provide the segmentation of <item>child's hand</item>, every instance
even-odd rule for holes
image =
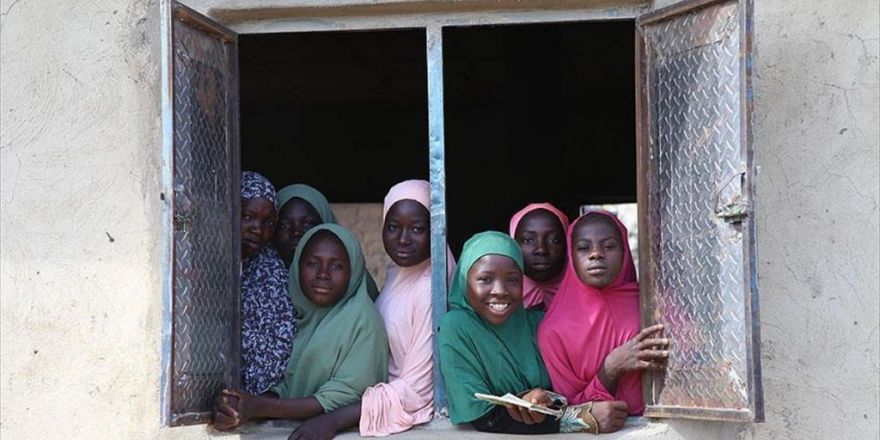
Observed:
[[[664,327],[661,323],[641,330],[635,337],[613,350],[606,358],[598,374],[599,379],[606,389],[614,395],[618,381],[624,374],[634,371],[649,370],[662,370],[666,368],[666,362],[668,358],[668,351],[669,339],[657,337]],[[653,339],[648,336],[655,336]]]
[[[229,431],[234,429],[239,426],[237,409],[238,398],[232,398],[222,392],[217,398],[215,402],[215,410],[212,425],[214,429],[221,431]]]
[[[237,401],[237,405],[235,408],[238,414],[239,425],[246,423],[252,418],[253,418],[257,401],[260,396],[255,396],[241,390],[232,389],[230,390],[223,390],[223,394],[229,396],[232,401]]]
[[[287,440],[330,440],[334,438],[337,432],[336,427],[333,422],[327,414],[323,414],[311,418],[305,421],[290,434]]]
[[[545,415],[540,413],[534,412],[522,407],[514,405],[506,405],[509,415],[515,420],[529,425],[542,423],[545,419]],[[552,402],[552,398],[544,389],[536,388],[522,396],[522,399],[534,404],[549,406]]]
[[[649,336],[656,335],[664,329],[662,323],[644,329],[634,337],[611,352],[605,359],[604,368],[608,374],[618,378],[628,372],[644,370],[661,370],[665,365],[668,354],[667,347],[670,340],[663,338],[648,338]]]
[[[622,428],[628,414],[628,405],[622,401],[597,401],[592,404],[590,413],[596,421],[598,425],[600,433],[607,433],[614,432]]]
[[[232,389],[223,389],[217,401],[217,409],[214,420],[214,428],[221,431],[231,430],[240,426],[248,421],[253,417],[255,396],[240,390]]]

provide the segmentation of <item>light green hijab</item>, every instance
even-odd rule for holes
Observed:
[[[542,312],[520,308],[503,323],[495,326],[482,319],[472,308],[467,298],[467,274],[473,264],[483,256],[492,254],[506,256],[514,260],[519,267],[523,269],[523,259],[519,245],[506,234],[494,231],[487,231],[475,235],[466,242],[449,293],[449,301],[451,309],[442,319],[438,336],[441,372],[445,380],[448,397],[450,418],[454,424],[472,422],[490,411],[494,405],[474,398],[474,392],[492,394],[500,396],[506,393],[518,393],[537,387],[549,390],[551,385],[536,342],[537,327],[543,316]]]
[[[366,389],[377,383],[387,381],[387,358],[389,349],[383,322],[367,292],[367,274],[364,256],[359,243],[350,231],[336,224],[323,224],[310,229],[299,243],[290,269],[288,286],[293,305],[299,316],[298,328],[291,355],[282,381],[271,390],[283,398],[299,398],[315,396],[326,413],[359,400]],[[306,298],[299,284],[299,264],[306,246],[318,231],[328,231],[336,236],[343,244],[348,254],[351,267],[351,276],[345,295],[332,307],[320,308]]]
[[[319,215],[322,223],[339,224],[336,217],[327,198],[319,191],[313,187],[305,184],[293,184],[284,187],[276,193],[276,209],[279,214],[284,205],[293,198],[298,198],[302,199],[311,205]],[[368,276],[367,285],[369,295],[371,299],[375,301],[380,292],[376,283],[372,275],[367,272]]]
[[[276,208],[279,213],[282,207],[290,200],[295,197],[303,199],[313,207],[320,216],[322,223],[327,223],[338,224],[337,220],[328,200],[320,191],[306,184],[293,184],[285,187],[278,191],[276,195]]]

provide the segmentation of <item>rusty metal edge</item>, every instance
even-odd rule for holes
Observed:
[[[710,6],[719,3],[724,3],[738,0],[685,0],[647,13],[637,17],[637,27],[655,23],[670,18],[683,14],[692,12],[698,9]]]
[[[173,14],[174,18],[182,21],[192,26],[209,33],[221,39],[227,43],[233,43],[237,44],[237,34],[231,30],[210,18],[196,11],[181,3],[173,1]]]
[[[634,25],[635,50],[636,126],[637,210],[639,229],[639,249],[640,307],[641,323],[643,328],[657,323],[656,305],[653,266],[654,256],[649,201],[650,175],[651,171],[650,152],[649,95],[647,89],[648,66],[646,62],[646,42],[641,27]],[[653,385],[657,378],[657,373],[645,372],[642,376],[643,397],[648,405],[654,401]]]
[[[659,406],[647,405],[643,414],[647,417],[666,418],[681,418],[711,421],[738,422],[748,423],[753,421],[754,415],[752,411],[748,409],[739,410],[735,409],[720,409],[666,406]]]
[[[764,410],[763,388],[761,355],[762,347],[760,333],[759,297],[757,259],[757,246],[755,185],[756,167],[754,159],[753,115],[754,105],[753,83],[754,55],[754,0],[738,0],[740,4],[741,86],[741,123],[743,156],[746,162],[746,170],[743,186],[747,200],[747,216],[744,231],[744,278],[748,291],[744,292],[746,309],[746,324],[751,336],[747,349],[748,381],[750,405],[754,422],[763,422],[765,417]]]
[[[240,122],[240,109],[239,52],[238,35],[233,32],[233,40],[225,45],[229,51],[230,69],[229,81],[227,85],[229,92],[228,98],[229,122],[230,131],[229,138],[229,149],[230,165],[229,182],[231,209],[231,248],[232,262],[230,270],[233,307],[233,318],[230,338],[232,345],[230,358],[227,362],[227,386],[241,388],[241,296],[241,279],[241,252],[240,225],[241,213],[240,192],[241,152],[240,135],[241,131]]]
[[[175,416],[172,419],[172,426],[176,427],[181,426],[186,426],[199,424],[203,424],[207,423],[211,421],[212,415],[210,412],[199,412],[195,413],[186,413]]]

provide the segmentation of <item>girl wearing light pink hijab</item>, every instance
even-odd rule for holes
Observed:
[[[511,219],[509,227],[510,236],[520,245],[524,260],[523,299],[524,307],[532,309],[545,310],[549,308],[563,277],[566,258],[565,232],[569,223],[568,217],[551,203],[533,203],[518,211]]]
[[[342,429],[358,426],[361,436],[385,436],[404,431],[431,420],[433,413],[433,354],[430,240],[430,184],[423,180],[407,180],[392,187],[385,198],[382,236],[385,249],[392,261],[388,266],[385,285],[375,303],[384,321],[389,340],[389,378],[387,383],[376,384],[365,391],[360,402],[308,420],[291,435],[292,439],[311,437],[328,438]],[[456,267],[451,252],[447,251],[447,279]]]

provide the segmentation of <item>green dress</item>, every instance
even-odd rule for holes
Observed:
[[[323,224],[310,229],[299,243],[290,270],[288,286],[293,304],[299,316],[298,331],[283,380],[271,390],[281,397],[290,399],[314,396],[328,412],[359,400],[366,389],[374,384],[387,381],[388,342],[382,319],[367,292],[367,274],[364,257],[360,245],[350,231],[336,224]],[[341,300],[331,307],[318,307],[306,298],[299,284],[299,263],[306,245],[316,232],[323,230],[330,231],[344,243],[351,265],[351,276],[346,293]]]
[[[442,319],[438,336],[441,372],[446,384],[450,419],[456,424],[471,422],[488,413],[494,405],[474,398],[474,393],[501,395],[508,393],[518,393],[534,388],[550,389],[551,384],[536,342],[537,327],[543,316],[542,312],[520,308],[501,325],[493,325],[485,321],[473,310],[467,299],[467,274],[473,264],[483,256],[491,254],[509,256],[522,270],[523,264],[521,252],[517,243],[507,235],[492,230],[475,235],[466,242],[449,292],[449,302],[451,309]]]

